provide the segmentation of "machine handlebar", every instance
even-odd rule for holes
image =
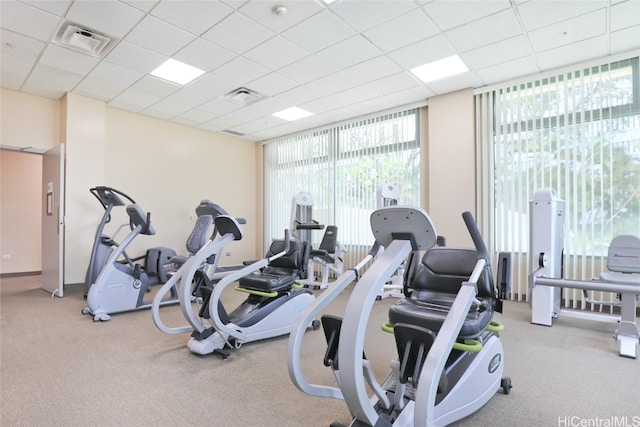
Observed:
[[[465,211],[462,215],[464,221],[470,234],[479,257],[484,259],[489,260],[489,257],[487,248],[473,216],[470,211]]]

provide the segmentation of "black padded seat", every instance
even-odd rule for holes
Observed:
[[[469,278],[477,262],[477,252],[473,249],[466,249],[436,246],[426,252],[407,286],[413,290],[410,296],[397,302],[389,310],[389,320],[391,324],[404,323],[419,326],[437,333],[441,327],[456,297],[462,283]],[[460,339],[474,338],[483,333],[493,317],[495,302],[494,298],[492,273],[488,264],[478,280],[478,294],[476,298],[484,303],[485,309],[480,311],[473,310],[469,312],[459,335]]]
[[[328,264],[334,264],[336,260],[337,236],[338,228],[334,225],[329,225],[326,229],[318,249],[311,249],[310,253],[310,257],[319,259]]]
[[[285,290],[291,287],[294,282],[301,277],[301,273],[305,267],[308,260],[308,248],[307,244],[299,240],[292,240],[288,243],[290,243],[289,251],[284,255],[271,261],[268,266],[259,271],[255,272],[243,277],[239,281],[239,286],[246,289],[263,292],[272,292]],[[269,250],[266,255],[267,259],[283,251],[285,247],[286,243],[284,239],[277,239],[272,242]]]

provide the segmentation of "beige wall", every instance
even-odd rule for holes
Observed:
[[[6,150],[0,150],[0,191],[2,198],[0,205],[0,250],[2,257],[0,264],[0,274],[32,272],[41,271],[41,249],[42,187],[42,157],[39,155]]]
[[[244,238],[230,244],[224,252],[231,255],[222,259],[221,263],[236,263],[257,257],[255,251],[256,228],[259,218],[256,214],[256,156],[255,143],[222,134],[218,134],[174,124],[166,121],[114,109],[107,109],[107,121],[104,182],[90,184],[111,186],[128,194],[146,211],[151,212],[151,219],[157,232],[156,236],[140,236],[132,246],[134,254],[149,247],[166,246],[184,254],[186,240],[195,222],[195,208],[202,199],[208,199],[219,205],[233,216],[246,218],[247,222],[243,227]]]
[[[60,141],[60,105],[59,101],[21,93],[5,89],[0,89],[0,144],[5,147],[16,147],[20,148],[31,147],[36,151],[43,152],[57,145]]]
[[[66,145],[66,187],[65,284],[83,283],[96,227],[103,213],[101,206],[89,192],[90,188],[99,185],[112,186],[130,195],[150,214],[158,235],[152,237],[140,236],[131,247],[131,255],[138,255],[151,246],[166,246],[185,254],[185,242],[194,224],[195,208],[201,199],[210,199],[224,208],[232,215],[246,218],[243,241],[230,243],[224,263],[235,263],[256,257],[256,247],[258,214],[256,210],[257,156],[256,144],[230,136],[203,131],[136,114],[108,108],[103,102],[72,94],[59,102],[2,89],[1,145],[12,147],[32,146],[41,153],[63,141]],[[12,167],[3,168],[1,203],[3,207],[24,206],[15,194],[20,194],[18,164],[9,159]],[[37,235],[24,244],[31,248],[33,257],[24,266],[9,270],[3,261],[3,272],[18,272],[37,271],[41,269],[39,228]],[[16,223],[2,210],[2,229],[15,228]],[[20,243],[7,234],[2,236],[2,250]],[[34,171],[38,193],[42,173]],[[29,211],[41,213],[40,207],[30,206]],[[12,266],[18,266],[12,254]],[[121,220],[126,219],[123,209]],[[6,178],[5,171],[12,174]]]
[[[91,183],[102,183],[104,179],[105,123],[105,106],[104,102],[68,93],[63,100],[63,123],[62,127],[66,153],[65,180],[65,250],[64,277],[65,283],[78,283],[83,282],[90,255],[95,230],[103,211],[96,199],[91,196],[88,189],[93,186]]]
[[[448,246],[473,246],[461,216],[464,211],[471,211],[475,216],[476,201],[474,106],[473,89],[468,89],[430,98],[428,108],[428,157],[426,166],[428,179],[427,202],[428,211],[435,224],[438,234],[446,237]]]

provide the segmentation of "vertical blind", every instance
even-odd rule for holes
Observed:
[[[529,227],[528,206],[536,189],[551,187],[565,203],[564,228],[564,277],[579,280],[590,280],[606,268],[606,256],[609,243],[615,235],[626,234],[640,235],[640,82],[637,57],[611,63],[581,68],[546,78],[504,87],[476,95],[477,150],[479,210],[484,220],[481,225],[492,252],[507,251],[521,255],[515,257],[513,299],[524,300],[527,296],[526,276],[531,268],[527,263]],[[563,289],[564,306],[593,310],[612,311],[615,294],[592,292],[584,299],[580,290]]]
[[[336,225],[338,229],[338,240],[345,252],[344,267],[349,268],[357,264],[368,252],[373,243],[373,237],[369,224],[369,216],[376,207],[376,189],[381,182],[392,182],[400,187],[399,204],[420,205],[419,109],[409,109],[344,123],[328,129],[313,130],[306,133],[267,142],[264,146],[264,177],[265,243],[281,236],[291,223],[292,199],[299,192],[308,192],[312,199],[312,219],[324,225]],[[311,233],[313,246],[317,247],[325,231],[317,229]]]

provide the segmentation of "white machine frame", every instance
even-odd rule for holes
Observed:
[[[225,359],[227,354],[222,351],[225,347],[239,348],[245,343],[284,335],[290,333],[297,315],[307,307],[314,299],[313,293],[301,293],[291,298],[271,312],[263,319],[250,326],[242,327],[231,322],[225,324],[219,315],[217,304],[224,290],[239,279],[268,265],[270,261],[286,254],[286,250],[269,258],[261,259],[239,269],[212,275],[212,280],[219,280],[215,285],[209,300],[209,314],[214,333],[202,339],[189,338],[187,345],[192,352],[201,355],[220,353]],[[192,292],[192,283],[196,272],[213,256],[217,260],[224,246],[234,240],[241,240],[242,232],[236,219],[225,215],[221,215],[215,218],[215,225],[219,235],[186,261],[183,265],[157,293],[152,303],[152,313],[154,322],[161,331],[170,334],[192,333],[196,335],[201,334],[207,329],[198,313],[199,305],[194,303]],[[189,325],[178,327],[168,327],[160,317],[161,300],[171,287],[178,285],[178,292],[181,310]],[[308,326],[315,324],[312,320]]]
[[[298,389],[313,396],[344,399],[354,419],[351,426],[392,426],[374,409],[377,402],[388,408],[391,403],[384,390],[398,377],[398,361],[392,362],[392,371],[382,386],[377,382],[368,361],[363,358],[365,331],[378,292],[412,251],[427,250],[435,245],[437,236],[428,214],[420,208],[396,206],[377,210],[372,214],[371,223],[377,245],[384,247],[384,251],[376,255],[375,249],[355,268],[346,272],[330,285],[299,317],[290,335],[288,347],[288,366],[290,377]],[[478,278],[486,264],[486,259],[479,259],[471,276],[462,286],[428,354],[421,371],[415,397],[404,406],[399,416],[393,423],[394,427],[429,427],[449,424],[476,411],[486,403],[502,385],[502,345],[497,335],[491,336],[483,345],[483,353],[473,360],[460,379],[445,398],[436,404],[438,385],[448,357],[466,319],[466,315],[476,299]],[[354,280],[358,279],[361,268],[375,255],[375,261],[359,279],[347,303],[341,328],[338,355],[340,370],[334,371],[339,387],[312,384],[305,378],[301,365],[301,349],[305,326]],[[373,391],[374,396],[369,396],[366,385]],[[395,404],[401,404],[402,396]]]
[[[530,205],[530,237],[529,262],[532,270],[528,277],[528,284],[530,295],[531,323],[552,327],[553,319],[562,316],[614,323],[619,323],[613,338],[619,342],[619,355],[623,357],[636,358],[636,347],[640,342],[640,334],[636,322],[636,300],[640,292],[640,251],[637,247],[634,252],[638,270],[631,269],[630,273],[610,272],[603,272],[597,280],[586,281],[562,279],[563,235],[564,201],[556,196],[555,192],[550,187],[536,190]],[[620,295],[620,316],[573,310],[561,309],[561,291],[563,287],[569,288],[617,293]],[[633,259],[631,252],[628,256]]]

